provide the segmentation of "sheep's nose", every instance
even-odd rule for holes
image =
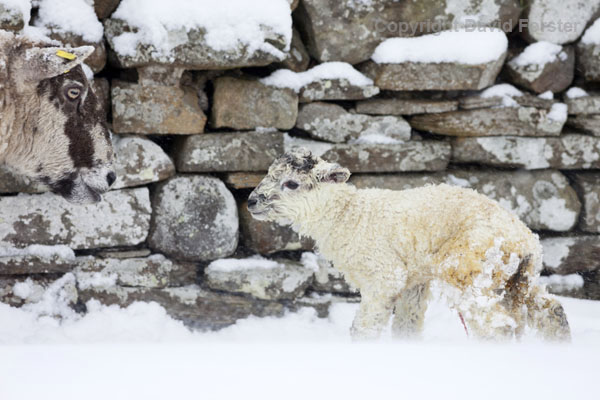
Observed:
[[[258,201],[254,198],[249,198],[248,201],[248,209],[254,208],[257,205]]]
[[[106,179],[109,187],[111,187],[115,181],[116,179],[116,174],[112,171],[107,174]]]

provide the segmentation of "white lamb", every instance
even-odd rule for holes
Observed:
[[[321,253],[343,273],[348,282],[360,289],[362,300],[351,330],[354,338],[377,338],[394,311],[393,332],[396,337],[412,337],[420,335],[430,293],[430,284],[435,281],[441,286],[450,306],[455,308],[476,337],[484,339],[508,339],[521,336],[526,325],[533,327],[543,338],[551,340],[570,340],[570,330],[562,306],[536,283],[542,264],[541,247],[537,237],[515,216],[488,198],[472,190],[445,185],[429,186],[403,191],[372,189],[359,190],[346,182],[350,175],[347,169],[313,156],[306,149],[295,149],[274,162],[265,178],[249,197],[248,207],[254,218],[292,225],[299,233],[314,239]]]

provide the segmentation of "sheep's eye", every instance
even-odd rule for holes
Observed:
[[[297,182],[290,180],[283,183],[283,187],[286,188],[293,190],[297,189],[299,186],[299,184]]]
[[[66,94],[69,99],[74,100],[78,99],[81,94],[81,89],[77,87],[72,87],[67,89]]]

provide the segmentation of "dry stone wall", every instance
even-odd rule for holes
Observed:
[[[70,204],[36,183],[0,167],[0,300],[15,306],[37,301],[44,288],[63,274],[73,273],[76,281],[74,304],[81,310],[88,299],[125,306],[135,301],[156,301],[191,327],[217,329],[250,315],[277,316],[300,307],[313,307],[324,317],[331,302],[356,301],[357,293],[329,263],[315,255],[312,241],[285,227],[252,219],[246,209],[247,195],[261,180],[271,162],[289,148],[301,145],[352,170],[351,183],[360,188],[373,187],[400,190],[429,184],[446,183],[479,190],[512,211],[541,236],[544,247],[545,274],[555,276],[548,284],[554,292],[600,300],[600,90],[600,52],[592,30],[600,8],[600,0],[532,0],[525,10],[518,0],[425,0],[416,2],[339,0],[299,0],[286,4],[287,34],[262,25],[258,31],[263,41],[216,49],[206,28],[164,30],[175,42],[166,50],[155,43],[144,43],[144,27],[136,26],[119,11],[128,0],[94,0],[93,17],[105,33],[98,39],[60,28],[39,17],[44,0],[27,9],[0,1],[0,29],[20,32],[30,24],[67,45],[92,44],[97,50],[87,64],[95,74],[94,87],[104,103],[114,137],[118,181],[100,204],[81,206]],[[457,26],[468,17],[478,26],[499,26],[509,45],[488,61],[418,61],[376,62],[373,53],[385,39],[428,34]],[[547,32],[539,28],[543,22],[572,23],[572,30]],[[13,289],[16,283],[29,281],[31,289],[27,295]],[[124,52],[123,42],[134,34],[135,45]],[[416,29],[403,32],[401,22]]]

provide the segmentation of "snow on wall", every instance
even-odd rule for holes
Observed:
[[[123,55],[135,55],[138,44],[152,45],[159,52],[168,54],[172,48],[181,43],[174,32],[181,31],[188,32],[193,29],[202,29],[206,31],[205,38],[207,45],[216,50],[227,50],[236,49],[239,43],[247,45],[250,53],[259,49],[281,57],[284,53],[268,43],[266,31],[275,32],[285,37],[288,49],[292,37],[290,4],[285,0],[258,0],[249,2],[245,0],[231,0],[216,2],[212,0],[174,0],[166,2],[159,0],[123,0],[111,18],[124,20],[133,28],[134,32],[125,32],[114,39],[115,51]]]
[[[412,62],[433,63],[453,62],[474,65],[487,63],[498,59],[507,51],[508,41],[504,32],[498,29],[490,28],[483,31],[472,31],[462,30],[446,31],[414,38],[393,38],[383,41],[375,50],[372,56],[372,60],[379,64]]]

